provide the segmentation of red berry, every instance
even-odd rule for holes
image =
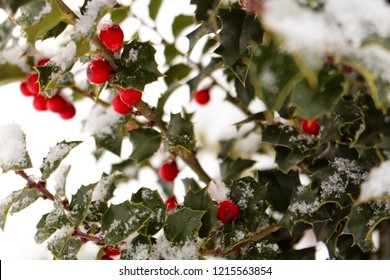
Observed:
[[[119,95],[122,101],[126,104],[130,106],[134,106],[138,104],[142,97],[142,92],[137,90],[131,89],[120,89]]]
[[[326,54],[325,57],[325,63],[328,64],[334,64],[335,60],[334,61],[334,57],[330,56],[332,55]]]
[[[113,53],[119,51],[122,47],[123,42],[124,38],[124,34],[121,28],[118,23],[106,23],[106,25],[105,23],[100,31],[99,36],[99,37],[102,43],[107,49]]]
[[[121,254],[121,253],[120,249],[118,249],[112,246],[107,246],[103,248],[104,252],[105,252],[106,256],[116,256]]]
[[[42,59],[38,61],[37,66],[44,66],[51,60],[48,58],[44,59]]]
[[[112,106],[115,112],[116,112],[123,115],[128,114],[132,112],[132,108],[130,107],[122,101],[119,95],[119,94],[115,96],[112,101]]]
[[[225,200],[225,201],[220,202],[217,207],[217,219],[223,223],[224,224],[230,224],[238,217],[240,212],[239,208],[236,203],[233,202],[229,200]]]
[[[39,77],[38,74],[31,74],[27,79],[27,89],[34,95],[35,95],[39,94],[40,90],[40,88],[38,80]]]
[[[36,95],[33,100],[33,107],[38,111],[46,111],[47,109],[47,98],[45,96],[41,95]]]
[[[313,135],[318,135],[320,130],[320,126],[318,124],[318,120],[316,119],[310,122],[309,120],[305,119],[304,118],[301,124],[301,129],[304,131]]]
[[[111,71],[111,67],[108,62],[101,58],[96,58],[91,60],[87,67],[86,74],[87,72],[87,77],[90,82],[96,84],[101,84],[105,82],[109,79]]]
[[[209,101],[210,100],[209,89],[203,89],[194,93],[193,98],[198,104],[203,105],[207,104]]]
[[[66,108],[62,111],[59,112],[61,118],[65,120],[66,120],[70,119],[74,117],[76,113],[76,109],[74,105],[68,102]]]
[[[165,203],[167,206],[167,208],[168,210],[172,210],[176,208],[177,202],[176,197],[172,197],[168,198],[165,202]]]
[[[35,96],[36,94],[30,91],[28,88],[27,82],[22,82],[20,85],[20,90],[23,95],[28,96]]]
[[[68,101],[65,98],[58,94],[56,94],[47,100],[47,108],[51,111],[57,113],[59,113],[65,111],[68,105]]]
[[[170,182],[174,181],[179,172],[179,170],[174,160],[163,163],[159,170],[159,175],[161,179],[165,181]]]
[[[105,255],[100,259],[103,260],[113,260],[110,256],[106,255]]]
[[[342,70],[345,74],[349,74],[353,72],[353,68],[349,66],[345,65],[342,65]]]

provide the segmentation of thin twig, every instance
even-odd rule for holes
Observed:
[[[24,170],[16,170],[15,173],[25,179],[27,182],[28,187],[36,189],[41,195],[42,198],[44,199],[48,199],[52,201],[54,201],[54,195],[50,193],[51,192],[47,190],[45,181],[39,180],[38,182],[34,181],[31,177],[26,174]]]

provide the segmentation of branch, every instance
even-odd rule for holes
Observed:
[[[98,243],[104,243],[104,240],[102,236],[98,236],[87,234],[82,232],[77,229],[76,228],[72,234],[72,236],[79,237],[82,241],[87,242],[85,241],[90,241]]]
[[[26,174],[24,170],[16,170],[15,173],[25,179],[27,182],[28,187],[36,189],[41,195],[42,198],[44,199],[48,199],[52,201],[54,201],[54,195],[49,192],[46,188],[46,182],[41,180],[40,180],[37,182],[34,181],[31,177]]]
[[[96,103],[106,108],[110,107],[111,106],[110,103],[109,103],[105,101],[100,99],[101,98],[96,98],[96,96],[94,92],[92,91],[88,93],[85,91],[75,86],[73,86],[72,89],[76,93],[89,98],[93,100]]]
[[[276,225],[272,225],[264,230],[255,234],[250,237],[250,239],[244,242],[240,243],[231,249],[231,250],[224,252],[219,248],[218,248],[214,250],[205,249],[200,251],[200,254],[204,256],[226,257],[229,256],[239,254],[244,247],[248,246],[250,242],[257,241],[258,241],[266,237],[272,233],[279,229]]]

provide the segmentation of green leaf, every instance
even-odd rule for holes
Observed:
[[[127,18],[129,11],[129,7],[125,6],[118,6],[120,7],[115,7],[110,11],[111,15],[111,20],[118,23],[122,22]]]
[[[213,9],[217,7],[219,4],[220,0],[212,0],[208,1],[198,0],[191,0],[191,4],[196,5],[196,9],[195,14],[197,22],[198,21],[207,21]]]
[[[201,69],[197,76],[196,76],[187,82],[187,83],[190,88],[190,92],[191,96],[192,96],[194,92],[198,89],[198,85],[205,79],[210,77],[213,72],[218,70],[222,68],[222,60],[219,58],[212,58],[209,64]]]
[[[162,0],[150,0],[149,7],[149,15],[152,20],[155,20],[156,18],[162,3]]]
[[[362,251],[366,252],[372,250],[374,247],[372,237],[372,233],[376,226],[382,221],[386,219],[390,218],[390,197],[384,197],[382,198],[376,199],[361,203],[356,205],[353,209],[348,217],[348,220],[343,232],[347,234],[353,235],[354,243],[358,245]]]
[[[116,69],[114,84],[122,88],[132,88],[138,90],[143,91],[145,86],[150,83],[156,81],[161,74],[157,68],[157,64],[155,60],[155,50],[151,44],[146,42],[139,42],[135,40],[125,44],[123,50],[120,61],[121,62],[117,70]]]
[[[46,226],[46,220],[49,214],[48,212],[47,214],[43,215],[36,227],[37,229],[37,231],[34,237],[35,242],[38,244],[40,244],[47,240],[53,233],[57,231],[57,228],[51,227]]]
[[[115,179],[120,175],[118,174],[113,174],[109,175],[105,173],[103,173],[103,174],[99,182],[98,182],[94,191],[93,197],[93,201],[98,201],[107,202],[112,198],[114,197],[114,192],[116,188],[116,183]]]
[[[67,22],[63,21],[61,21],[54,27],[48,31],[47,32],[47,33],[43,35],[41,39],[44,40],[51,38],[56,38],[60,35],[61,35],[63,31],[67,28],[68,24]]]
[[[235,247],[241,244],[250,240],[250,234],[247,229],[242,226],[237,226],[233,224],[225,226],[222,232],[220,240],[221,247],[222,251],[226,253],[227,252],[231,250]]]
[[[138,163],[142,162],[148,159],[152,156],[157,152],[161,145],[162,138],[160,133],[154,129],[148,128],[139,128],[129,132],[130,136],[130,140],[133,145],[133,149],[130,158],[137,160]]]
[[[241,173],[247,169],[251,168],[255,163],[255,161],[251,160],[243,159],[239,158],[235,160],[229,157],[226,157],[220,164],[220,168],[223,181],[227,182],[231,180],[234,180],[240,177]]]
[[[107,211],[108,209],[108,204],[105,202],[97,200],[98,201],[92,201],[89,207],[87,215],[85,218],[86,221],[91,222],[96,222],[101,223],[103,216]]]
[[[248,107],[252,100],[254,100],[256,92],[251,80],[250,76],[248,76],[245,81],[245,84],[244,84],[237,79],[236,79],[234,84],[237,94],[238,99],[243,102],[243,104]]]
[[[167,240],[177,245],[182,245],[186,242],[190,240],[194,240],[198,235],[199,230],[202,225],[201,220],[202,217],[205,213],[205,211],[198,211],[187,208],[183,208],[170,215],[169,215],[164,226],[164,233]]]
[[[191,189],[192,191],[197,192],[201,190],[202,189],[198,183],[194,178],[185,178],[183,179],[182,180],[183,184],[187,191]]]
[[[302,78],[299,69],[294,60],[290,55],[282,51],[272,42],[260,46],[259,48],[260,54],[253,58],[253,72],[252,70],[250,79],[254,82],[254,87],[258,90],[257,94],[265,104],[269,110],[280,110],[294,85]]]
[[[61,260],[77,260],[77,255],[83,243],[78,239],[73,239],[71,236],[73,229],[66,226],[63,228],[54,235],[53,239],[48,242],[48,248],[54,256],[54,259]]]
[[[172,26],[172,30],[174,37],[178,37],[183,30],[188,27],[196,23],[193,16],[185,15],[178,15],[173,21]]]
[[[105,244],[116,244],[127,238],[129,236],[134,232],[142,228],[149,220],[153,213],[150,209],[146,207],[141,204],[137,204],[126,201],[117,205],[111,205],[107,212],[104,215],[102,221],[102,231],[104,235],[104,240]]]
[[[30,44],[34,45],[37,40],[41,39],[50,31],[58,25],[61,21],[66,20],[70,20],[71,16],[67,14],[62,12],[61,9],[56,1],[40,1],[26,7],[26,11],[24,11],[18,21],[22,26],[23,30],[26,35],[27,40]],[[41,12],[46,10],[47,7],[50,7],[49,13]]]
[[[191,73],[192,69],[191,67],[185,64],[177,64],[172,66],[163,74],[165,75],[164,79],[167,85],[169,86],[175,82],[177,82],[183,79],[189,75]]]
[[[193,128],[193,124],[189,120],[182,118],[180,113],[175,114],[171,114],[171,118],[168,126],[168,130],[166,135],[163,140],[164,140],[164,146],[165,150],[169,150],[171,147],[180,146],[184,148],[189,151],[193,151],[195,144]]]
[[[216,215],[217,211],[217,208],[209,193],[208,188],[204,188],[200,190],[194,190],[190,188],[185,197],[184,202],[184,206],[188,206],[191,209],[195,210],[206,211],[205,212],[201,219],[202,226],[199,230],[199,237],[203,238],[207,238],[216,225],[217,221]]]
[[[7,18],[4,22],[0,24],[0,50],[3,50],[6,46],[10,39],[10,36],[12,36],[12,31],[14,30],[15,26],[13,22],[12,22],[10,18]]]
[[[6,220],[8,213],[11,207],[14,202],[22,192],[24,190],[18,190],[20,191],[15,191],[13,192],[8,196],[0,201],[0,228],[4,231]]]
[[[338,102],[343,92],[343,88],[344,76],[341,70],[336,70],[333,66],[326,65],[320,72],[318,78],[318,84],[315,88],[311,87],[306,79],[301,80],[295,87],[292,93],[291,101],[296,107],[296,115],[311,120],[328,112],[333,110],[335,106]]]
[[[254,180],[252,177],[245,177],[235,181],[234,181],[231,187],[230,198],[239,206],[240,212],[239,217],[235,220],[235,224],[241,224],[245,225],[250,232],[256,232],[265,225],[268,221],[268,217],[266,213],[266,209],[268,208],[268,204],[266,201],[266,197],[267,187],[262,185]]]
[[[296,171],[290,171],[286,174],[276,169],[268,170],[258,171],[258,180],[260,184],[267,186],[267,200],[272,206],[273,210],[277,211],[282,212],[286,211],[290,203],[291,198],[294,188],[301,185],[299,177],[299,173]]]
[[[138,235],[132,239],[122,246],[120,246],[121,252],[120,260],[133,260],[148,259],[152,251],[152,244],[151,237],[149,236],[142,235]]]
[[[145,188],[141,188],[138,192],[132,195],[131,201],[135,203],[140,203],[153,211],[153,215],[150,218],[146,226],[142,230],[143,233],[148,236],[152,236],[158,232],[163,227],[166,217],[166,206],[160,195],[157,190],[152,191],[151,189]]]
[[[54,204],[53,203],[54,208],[53,209],[48,215],[46,218],[46,221],[45,226],[51,228],[61,229],[63,226],[70,225],[71,223],[65,212],[65,210],[61,199],[57,197],[55,197]]]
[[[44,159],[42,164],[40,168],[42,174],[41,179],[45,180],[50,177],[51,174],[58,168],[61,163],[62,160],[68,155],[70,151],[81,143],[80,141],[74,141],[70,142],[62,141],[61,143],[57,143],[56,146],[50,148],[50,149],[47,155]]]
[[[54,189],[55,187],[55,194],[59,197],[65,197],[66,195],[66,183],[67,177],[70,171],[71,166],[69,165],[61,165],[56,173],[55,178],[56,183]]]
[[[18,212],[26,208],[36,201],[37,199],[41,197],[39,193],[36,189],[25,187],[18,197],[15,198],[9,213],[13,214]]]
[[[96,186],[96,184],[90,184],[92,185],[85,186],[81,186],[78,190],[75,195],[72,195],[71,204],[70,202],[69,209],[69,218],[73,225],[75,226],[79,226],[83,221],[87,215],[88,214],[88,210],[92,201],[92,198],[94,190]]]
[[[257,49],[257,45],[262,41],[263,31],[259,20],[253,15],[248,15],[244,10],[238,9],[232,9],[224,12],[220,17],[222,24],[222,28],[219,34],[221,38],[220,46],[214,51],[223,57],[224,62],[233,72],[242,83],[245,83],[246,78],[249,68],[249,63],[246,59],[251,58],[253,52]]]
[[[269,243],[268,241],[260,241],[258,242],[251,242],[248,246],[244,248],[243,252],[239,255],[238,259],[243,260],[271,260],[276,259],[276,256],[278,252],[278,248],[277,244],[273,243]]]

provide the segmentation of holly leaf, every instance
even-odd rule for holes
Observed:
[[[196,20],[200,22],[201,21],[207,21],[213,9],[217,7],[220,1],[220,0],[203,1],[201,0],[191,0],[191,4],[196,5],[196,9],[195,14]]]
[[[258,44],[262,41],[263,31],[259,20],[253,15],[248,15],[244,10],[238,9],[234,9],[230,10],[222,10],[220,17],[222,23],[222,27],[220,33],[221,41],[219,47],[214,51],[223,57],[224,64],[228,66],[240,81],[245,84],[246,77],[249,69],[249,64],[247,59],[251,57]]]
[[[286,174],[276,169],[268,170],[258,171],[258,180],[261,185],[267,185],[267,200],[272,206],[273,210],[282,212],[286,211],[290,203],[291,198],[294,188],[301,185],[299,177],[299,173],[296,171],[290,171]]]
[[[239,256],[238,259],[243,260],[271,260],[276,259],[276,255],[278,254],[278,248],[279,248],[277,244],[268,242],[269,241],[260,241],[256,242],[251,242],[247,245]]]
[[[140,203],[153,211],[153,215],[150,218],[146,226],[141,230],[144,234],[148,236],[152,236],[158,232],[162,228],[166,218],[166,206],[159,193],[155,190],[153,191],[147,188],[141,188],[138,192],[132,195],[131,201],[135,203]]]
[[[198,235],[198,233],[202,225],[201,220],[202,217],[205,213],[205,211],[200,211],[194,210],[187,208],[183,208],[168,216],[168,217],[164,226],[164,233],[167,240],[177,245],[182,245],[186,242],[190,240],[194,240]]]
[[[69,165],[64,165],[60,166],[56,173],[55,178],[56,183],[54,187],[55,191],[55,194],[59,197],[65,197],[66,195],[66,183],[67,177],[70,171],[71,166]]]
[[[35,242],[38,244],[40,244],[47,240],[52,234],[57,231],[57,228],[51,227],[49,227],[45,224],[47,224],[46,220],[49,214],[48,212],[47,214],[43,215],[36,227],[37,229],[37,231],[34,237]]]
[[[124,202],[117,205],[111,205],[108,210],[104,215],[102,221],[102,231],[104,235],[104,240],[105,244],[109,244],[113,245],[118,243],[125,239],[133,233],[137,231],[143,227],[148,221],[153,214],[152,210],[146,207],[139,203],[137,204],[128,201],[124,201]]]
[[[3,50],[6,46],[9,41],[10,37],[11,35],[12,37],[12,31],[14,30],[15,26],[13,22],[12,22],[10,18],[7,18],[4,22],[0,24],[0,50]]]
[[[175,114],[171,114],[171,118],[168,126],[168,130],[163,140],[165,150],[168,150],[176,146],[180,146],[184,148],[188,151],[193,151],[195,144],[193,128],[193,124],[189,120],[182,118],[180,113]]]
[[[43,35],[41,39],[42,41],[51,38],[56,38],[67,28],[68,24],[68,23],[64,21],[60,21],[57,25],[48,31]]]
[[[53,239],[48,242],[48,247],[49,251],[53,254],[54,259],[61,260],[77,260],[77,255],[83,243],[82,244],[81,240],[72,238],[71,236],[73,229],[66,226],[61,229],[54,235]]]
[[[220,168],[222,179],[223,181],[228,182],[228,181],[237,179],[241,174],[242,172],[251,167],[256,163],[254,162],[256,161],[239,158],[235,160],[229,157],[227,157],[223,159],[223,160],[220,164]]]
[[[195,24],[195,20],[193,16],[187,15],[178,15],[178,16],[174,18],[172,25],[172,30],[174,37],[178,37],[183,30],[188,27],[194,24]]]
[[[71,222],[65,212],[65,210],[61,199],[57,197],[55,197],[53,210],[49,213],[48,214],[45,220],[45,224],[44,226],[48,228],[53,228],[60,229],[65,226],[71,224]]]
[[[50,176],[59,166],[64,158],[68,155],[70,151],[81,143],[80,141],[75,141],[69,142],[63,141],[61,142],[56,144],[56,146],[50,148],[50,149],[47,155],[44,159],[42,165],[40,166],[40,170],[42,174],[41,179],[45,180],[50,177]]]
[[[25,187],[22,191],[14,200],[12,206],[10,210],[10,214],[13,214],[19,212],[24,209],[31,205],[33,203],[39,198],[41,197],[39,193],[36,189]]]
[[[120,245],[121,253],[120,259],[123,260],[133,260],[148,259],[152,251],[152,241],[150,236],[146,236],[140,234],[135,237],[129,241],[127,241],[125,245]]]
[[[197,90],[199,84],[205,79],[211,76],[212,73],[217,70],[222,68],[222,59],[218,58],[212,58],[210,62],[206,66],[201,69],[197,76],[196,76],[187,82],[187,83],[190,88],[190,92],[192,98],[193,93]]]
[[[256,232],[264,225],[264,221],[268,221],[268,217],[266,213],[266,209],[268,208],[268,204],[266,201],[266,197],[267,187],[262,185],[254,180],[252,177],[245,177],[235,181],[234,181],[231,187],[230,198],[233,201],[237,204],[240,210],[239,216],[235,221],[236,225],[240,224],[245,225],[250,232]]]
[[[232,224],[224,227],[221,236],[220,240],[221,248],[224,253],[228,252],[241,244],[246,242],[250,240],[250,234],[246,228],[240,225],[238,226]]]
[[[4,231],[6,220],[8,213],[11,207],[14,202],[22,192],[24,190],[18,190],[20,191],[15,191],[13,192],[8,196],[4,199],[0,201],[0,228]]]
[[[107,202],[112,198],[114,197],[114,192],[116,188],[116,184],[115,180],[118,175],[119,174],[113,174],[109,175],[105,173],[103,173],[103,174],[99,182],[98,182],[94,191],[92,200],[95,201]]]
[[[217,212],[217,208],[209,193],[208,188],[204,188],[199,190],[190,188],[187,193],[184,200],[184,205],[194,210],[205,211],[205,212],[201,219],[202,226],[199,230],[199,237],[204,238],[209,237],[210,233],[214,228],[217,222],[216,214]]]
[[[143,91],[145,86],[150,83],[156,81],[161,74],[157,68],[158,66],[155,60],[155,50],[151,44],[146,42],[139,42],[134,40],[124,45],[118,69],[116,70],[114,84],[122,88],[132,88],[138,90]]]
[[[96,201],[92,201],[90,205],[89,206],[87,215],[85,218],[86,221],[91,222],[97,222],[101,223],[103,215],[107,212],[108,208],[108,206],[107,202],[103,202],[103,201],[98,200]]]
[[[15,0],[11,1],[7,0],[0,0],[0,8],[7,10],[8,12],[13,14],[22,6],[27,4],[31,2],[35,2],[38,0]]]
[[[149,4],[149,15],[152,20],[155,20],[156,18],[162,3],[162,0],[151,0]]]
[[[81,186],[78,190],[75,195],[72,195],[71,203],[69,205],[69,215],[68,213],[69,218],[73,225],[78,226],[80,225],[87,215],[88,214],[88,210],[92,201],[92,198],[94,190],[96,186],[96,184],[90,184],[92,185],[85,186]]]
[[[318,85],[314,87],[310,86],[306,79],[301,80],[294,88],[292,95],[291,102],[296,106],[296,110],[295,114],[301,117],[311,120],[328,112],[333,110],[335,106],[338,102],[343,92],[343,88],[344,76],[341,70],[336,70],[333,66],[325,65],[318,75]]]
[[[352,210],[350,214],[348,215],[348,219],[343,231],[343,233],[352,235],[354,239],[354,243],[358,245],[363,252],[366,252],[374,249],[374,246],[372,238],[372,234],[376,226],[382,221],[390,218],[390,197],[384,197],[379,199],[375,199],[355,205]]]
[[[129,132],[130,136],[130,140],[133,145],[133,150],[130,156],[130,158],[137,160],[138,164],[148,159],[155,154],[158,150],[161,144],[162,138],[160,133],[154,129],[148,128],[139,128]]]
[[[164,79],[167,85],[169,86],[175,82],[177,82],[183,79],[188,76],[191,73],[192,69],[193,68],[185,64],[180,63],[172,66],[164,73]]]

